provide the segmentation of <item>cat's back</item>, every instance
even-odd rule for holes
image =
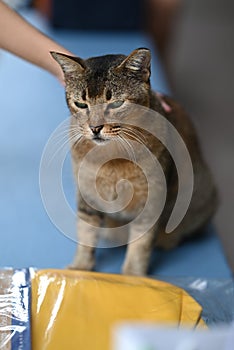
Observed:
[[[165,102],[170,108],[170,112],[166,113],[165,114],[166,119],[174,126],[183,140],[189,153],[193,169],[193,193],[190,205],[187,213],[178,230],[187,234],[193,232],[200,227],[207,223],[217,209],[218,201],[217,189],[216,188],[213,177],[207,164],[204,158],[201,150],[197,133],[189,116],[180,104],[170,97],[164,96],[163,98]],[[171,194],[171,206],[168,202],[168,209],[172,206],[177,195],[178,188],[177,173],[175,166],[172,171],[171,180],[168,185],[168,189]],[[169,196],[169,201],[170,203],[170,194]]]

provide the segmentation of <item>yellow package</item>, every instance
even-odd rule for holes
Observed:
[[[122,321],[142,321],[181,326],[194,327],[203,325],[201,318],[201,306],[183,290],[168,283],[148,278],[106,274],[90,272],[63,270],[42,270],[35,273],[32,279],[32,311],[31,315],[32,327],[32,350],[61,350],[65,349],[74,350],[110,350],[111,332],[113,325]]]

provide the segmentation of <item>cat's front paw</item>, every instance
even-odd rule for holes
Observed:
[[[135,265],[132,263],[127,262],[126,264],[125,262],[122,268],[122,273],[126,275],[127,275],[143,276],[147,274],[147,268],[146,268],[143,266]]]

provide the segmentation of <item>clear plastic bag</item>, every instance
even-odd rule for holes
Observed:
[[[30,329],[30,285],[29,270],[25,269],[21,270],[4,269],[0,271],[0,349],[9,350],[31,350]]]
[[[193,277],[173,278],[169,277],[167,278],[163,278],[163,280],[174,284],[186,290],[202,307],[202,317],[208,326],[218,325],[223,323],[228,324],[234,321],[234,279],[218,280],[214,280],[191,278]]]

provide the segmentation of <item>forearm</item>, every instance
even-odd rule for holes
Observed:
[[[49,52],[54,51],[72,55],[70,52],[46,36],[31,25],[15,12],[6,5],[0,1],[0,48],[4,49],[46,70],[56,76],[61,80],[63,80],[63,74],[60,67],[51,56]]]

